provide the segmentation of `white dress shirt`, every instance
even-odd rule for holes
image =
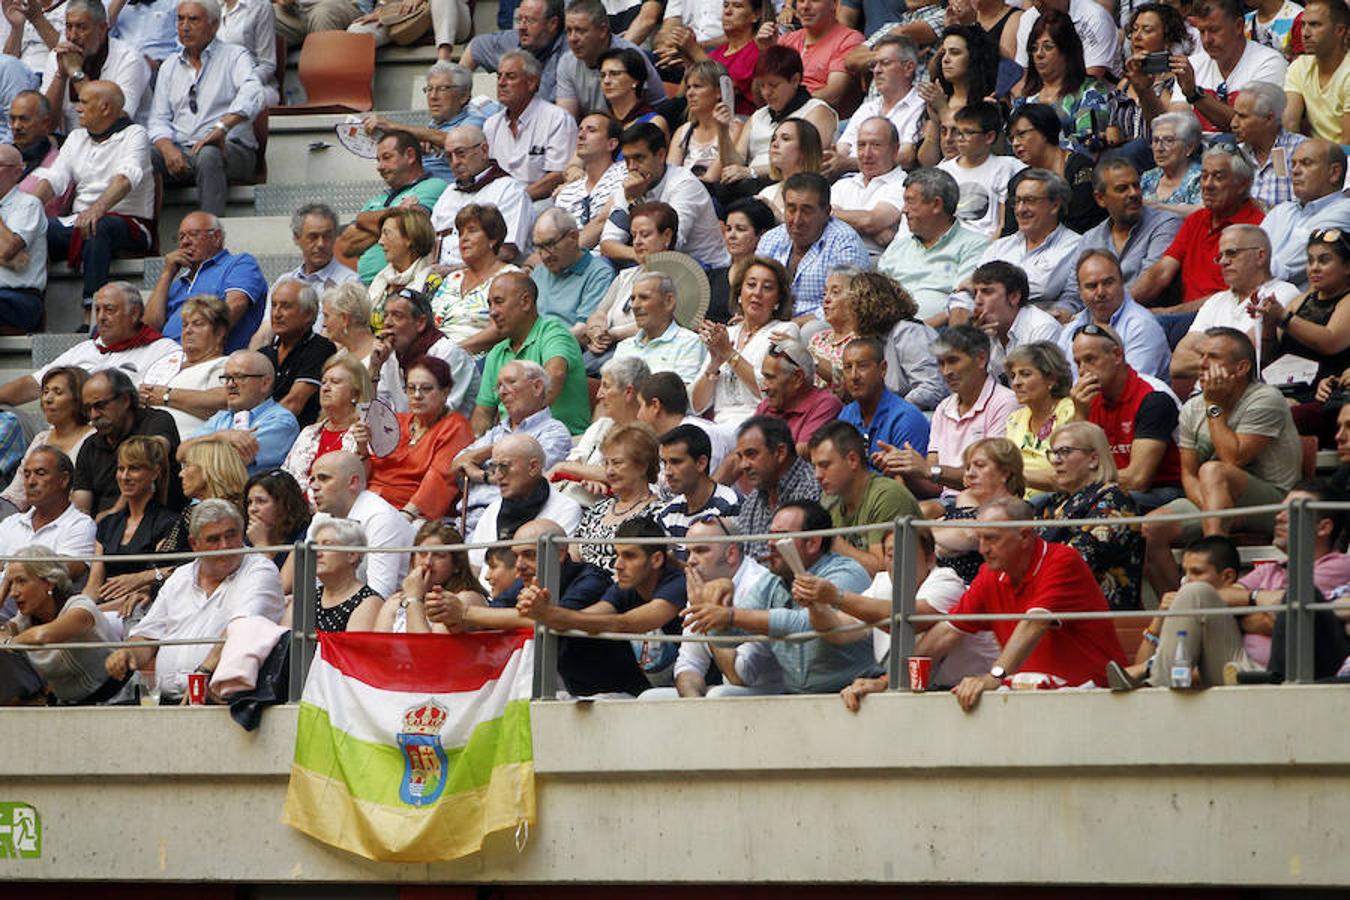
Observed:
[[[128,636],[150,640],[222,637],[229,622],[240,617],[259,616],[278,622],[285,608],[279,571],[267,556],[244,552],[239,567],[208,596],[199,583],[200,560],[180,566],[166,579],[149,611]],[[161,689],[165,695],[180,695],[186,692],[187,676],[205,660],[214,646],[202,644],[159,647],[154,668]]]
[[[547,173],[564,171],[576,146],[577,122],[571,115],[536,95],[524,109],[517,121],[518,133],[513,133],[505,108],[485,120],[483,129],[489,145],[492,158],[513,177],[526,184],[535,182]]]
[[[836,181],[831,189],[831,204],[838,210],[872,210],[883,204],[892,208],[897,215],[904,209],[904,187],[907,174],[902,168],[897,168],[867,180],[861,172],[849,174]],[[876,259],[886,248],[860,231],[859,236],[872,259]]]
[[[0,220],[24,242],[24,249],[20,252],[28,254],[26,264],[17,269],[0,266],[0,288],[17,288],[42,290],[46,287],[48,258],[46,237],[47,219],[42,202],[15,185],[0,201]]]
[[[412,546],[415,533],[411,523],[398,510],[377,494],[364,489],[357,497],[345,517],[362,525],[365,531],[367,548]],[[365,583],[386,599],[400,588],[402,580],[407,573],[409,565],[409,553],[369,553],[365,560]],[[311,522],[308,538],[313,539],[316,525]]]
[[[0,555],[11,556],[19,550],[37,544],[43,545],[59,555],[80,557],[93,555],[95,549],[96,527],[91,517],[82,512],[71,503],[56,519],[37,529],[32,526],[36,510],[31,508],[24,512],[11,515],[0,521]],[[0,566],[0,579],[4,578],[4,568]]]
[[[900,145],[920,143],[921,137],[921,123],[925,105],[916,88],[912,88],[909,92],[888,109],[883,109],[884,99],[878,95],[865,99],[851,118],[838,143],[841,147],[847,145],[850,155],[856,156],[857,135],[862,123],[873,117],[884,117],[891,121],[898,133]]]
[[[246,119],[229,132],[228,139],[251,149],[258,147],[250,123],[264,109],[264,89],[256,74],[251,54],[243,47],[222,42],[217,37],[201,51],[202,69],[196,71],[183,50],[165,59],[159,70],[149,117],[148,131],[151,142],[167,138],[188,149],[206,136],[223,116],[234,112]],[[192,91],[195,84],[196,113],[191,111]]]
[[[107,189],[115,176],[122,175],[131,183],[131,191],[110,211],[150,220],[154,215],[154,180],[152,176],[150,145],[146,129],[140,125],[132,124],[101,142],[92,141],[86,128],[79,128],[71,133],[51,166],[39,168],[33,175],[47,181],[55,195],[62,196],[73,182],[76,187],[72,210],[77,213],[89,208]]]
[[[25,21],[22,27],[19,55],[24,64],[36,75],[41,75],[48,59],[54,55],[41,37],[32,23]],[[60,3],[44,11],[44,17],[58,35],[64,35],[66,4]],[[0,40],[7,40],[12,30],[10,23],[0,16]]]
[[[141,52],[130,44],[115,38],[109,38],[107,42],[107,56],[98,79],[116,83],[123,92],[125,114],[140,123],[144,123],[146,118],[151,78],[149,66]],[[79,117],[76,104],[70,101],[67,81],[67,89],[62,98],[61,113],[64,131],[69,134],[79,128]],[[41,89],[45,95],[55,75],[57,62],[56,53],[48,53],[43,70]]]

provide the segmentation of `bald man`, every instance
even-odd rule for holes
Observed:
[[[1292,153],[1289,165],[1294,197],[1270,209],[1260,227],[1268,234],[1272,246],[1270,259],[1272,275],[1305,291],[1308,287],[1307,270],[1307,246],[1309,237],[1314,230],[1332,229],[1350,230],[1350,199],[1340,193],[1346,174],[1346,155],[1341,146],[1322,139],[1310,139],[1299,145]]]
[[[241,350],[231,354],[226,362],[223,377],[227,408],[213,416],[178,449],[180,462],[188,448],[205,440],[218,440],[226,442],[237,450],[251,475],[277,467],[282,463],[299,433],[299,424],[294,414],[271,397],[276,375],[271,361],[259,351]]]
[[[439,261],[454,268],[463,265],[455,220],[460,209],[470,204],[495,207],[502,217],[506,232],[498,256],[509,263],[529,252],[534,209],[524,183],[513,178],[492,160],[487,141],[481,128],[473,125],[464,125],[451,129],[444,137],[444,148],[454,180],[439,196],[432,210],[432,223],[440,239]]]
[[[545,455],[542,446],[535,438],[524,434],[512,434],[497,442],[493,448],[488,468],[502,495],[488,506],[473,529],[471,541],[475,543],[484,543],[513,537],[520,526],[530,519],[544,518],[557,523],[569,534],[574,533],[580,524],[581,508],[576,502],[564,496],[544,477]],[[470,550],[469,557],[476,571],[484,564],[485,553],[481,550]]]
[[[334,451],[318,458],[310,473],[310,489],[318,512],[332,517],[349,519],[358,523],[365,529],[367,548],[411,547],[415,532],[410,521],[383,498],[367,489],[367,478],[364,463],[353,453],[346,451]],[[375,553],[368,556],[365,582],[383,597],[389,597],[397,590],[408,569],[409,554],[405,553]],[[316,517],[310,527],[308,536],[312,539],[322,517]],[[285,565],[292,565],[293,555]]]
[[[23,157],[12,144],[0,145],[0,324],[26,329],[35,329],[42,315],[42,300],[47,278],[46,218],[42,202],[32,195],[22,192],[18,186],[24,175]]]
[[[38,180],[35,195],[44,202],[74,186],[74,221],[67,225],[55,217],[48,222],[47,239],[51,259],[68,261],[76,268],[83,267],[83,303],[87,322],[95,292],[107,282],[112,259],[116,252],[147,253],[151,248],[154,210],[154,181],[151,171],[150,144],[146,130],[125,114],[123,89],[111,81],[87,81],[80,83],[79,128],[71,132],[54,163],[33,173]]]

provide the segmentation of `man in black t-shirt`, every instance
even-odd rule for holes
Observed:
[[[327,338],[315,333],[313,329],[318,313],[319,296],[313,287],[293,278],[285,277],[274,286],[271,303],[271,326],[274,337],[271,345],[260,351],[273,363],[276,373],[271,398],[295,414],[301,428],[317,421],[319,410],[319,389],[325,362],[336,353],[336,346]]]
[[[76,507],[91,516],[96,516],[117,502],[120,493],[116,478],[118,446],[131,435],[163,436],[168,442],[170,472],[168,505],[175,510],[183,509],[184,501],[176,456],[180,440],[175,420],[169,413],[140,405],[139,392],[126,373],[118,369],[103,369],[93,373],[84,384],[81,398],[84,411],[95,431],[84,443],[77,457],[71,497]]]

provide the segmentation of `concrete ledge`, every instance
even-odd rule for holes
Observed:
[[[31,802],[42,816],[43,856],[38,860],[0,860],[0,879],[281,882],[662,883],[757,882],[1335,886],[1350,883],[1350,754],[1344,740],[1350,693],[1341,687],[1220,688],[1186,696],[1164,692],[994,695],[967,717],[948,695],[868,697],[861,715],[847,714],[834,696],[657,703],[535,703],[533,713],[540,818],[522,854],[501,834],[477,858],[456,864],[398,865],[371,863],[321,845],[278,823],[291,756],[296,707],[270,709],[259,733],[245,734],[219,708],[0,710],[0,755],[9,773],[0,800]]]

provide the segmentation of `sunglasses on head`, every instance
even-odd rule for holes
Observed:
[[[1104,338],[1119,346],[1119,340],[1111,331],[1095,323],[1090,323],[1081,327],[1074,332],[1074,336],[1085,335]]]

